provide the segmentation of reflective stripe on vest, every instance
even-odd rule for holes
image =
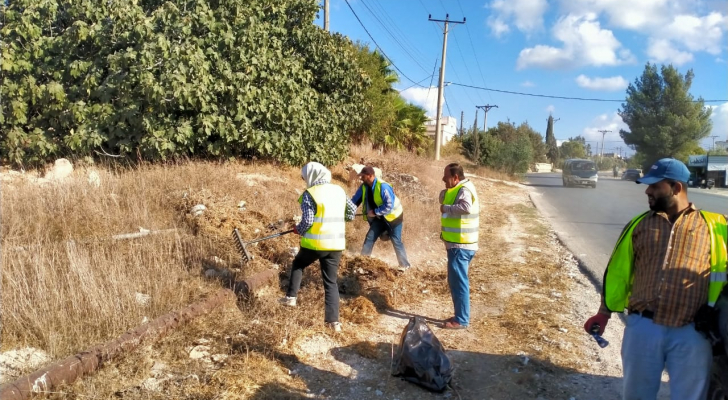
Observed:
[[[347,201],[347,197],[345,191],[337,185],[328,183],[310,187],[306,190],[313,199],[316,204],[316,211],[313,224],[306,232],[301,235],[300,245],[304,248],[319,251],[337,251],[344,250],[346,246],[345,239],[345,214]],[[299,203],[303,201],[303,195],[299,199]]]
[[[394,203],[391,212],[385,216],[384,216],[387,221],[392,222],[403,213],[403,208],[398,197],[394,195]],[[376,206],[381,207],[384,203],[381,194],[381,183],[388,183],[378,178],[377,177],[373,192],[373,199]],[[367,189],[366,184],[363,184],[361,188],[362,192],[362,204],[364,207],[364,214],[363,219],[367,220],[368,219],[366,215],[368,210],[368,204],[366,198]]]
[[[627,308],[634,278],[633,272],[634,260],[632,237],[633,232],[638,223],[648,215],[649,211],[632,220],[623,231],[612,253],[604,276],[603,292],[605,304],[610,311],[617,312],[623,312]],[[708,225],[711,241],[711,272],[707,303],[713,307],[726,283],[726,264],[728,257],[727,243],[728,239],[728,227],[725,219],[722,215],[700,210],[701,215]]]
[[[460,182],[457,186],[446,190],[443,201],[443,205],[454,205],[460,191],[464,188],[468,190],[472,198],[471,214],[458,215],[454,214],[443,213],[441,217],[441,239],[447,242],[463,244],[478,243],[479,221],[479,202],[475,187],[471,181],[466,179]]]

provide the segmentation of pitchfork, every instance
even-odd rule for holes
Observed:
[[[281,232],[271,235],[246,242],[243,241],[237,228],[235,228],[232,234],[235,244],[237,248],[241,255],[243,263],[245,263],[253,259],[253,256],[247,251],[246,246],[247,245],[270,239],[288,234],[295,231],[292,229],[287,231]]]

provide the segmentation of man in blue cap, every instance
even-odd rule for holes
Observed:
[[[621,351],[624,377],[623,399],[656,400],[664,368],[668,371],[671,400],[705,400],[709,386],[712,354],[709,329],[705,328],[714,306],[726,282],[726,275],[728,230],[725,216],[700,210],[688,201],[687,184],[690,174],[686,166],[678,160],[665,158],[656,162],[637,183],[648,185],[645,191],[650,210],[632,219],[623,230],[612,254],[604,275],[602,299],[598,313],[586,321],[584,327],[587,332],[602,334],[613,312],[628,312]]]

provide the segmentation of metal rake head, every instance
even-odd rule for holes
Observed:
[[[232,233],[234,243],[236,247],[241,255],[242,260],[243,264],[247,263],[248,261],[253,259],[253,256],[249,254],[237,228],[235,228]]]

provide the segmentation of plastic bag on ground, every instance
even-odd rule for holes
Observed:
[[[412,317],[404,329],[401,338],[398,350],[395,356],[392,374],[405,380],[419,385],[431,391],[441,392],[446,389],[452,378],[453,368],[451,361],[440,342],[421,317]]]

